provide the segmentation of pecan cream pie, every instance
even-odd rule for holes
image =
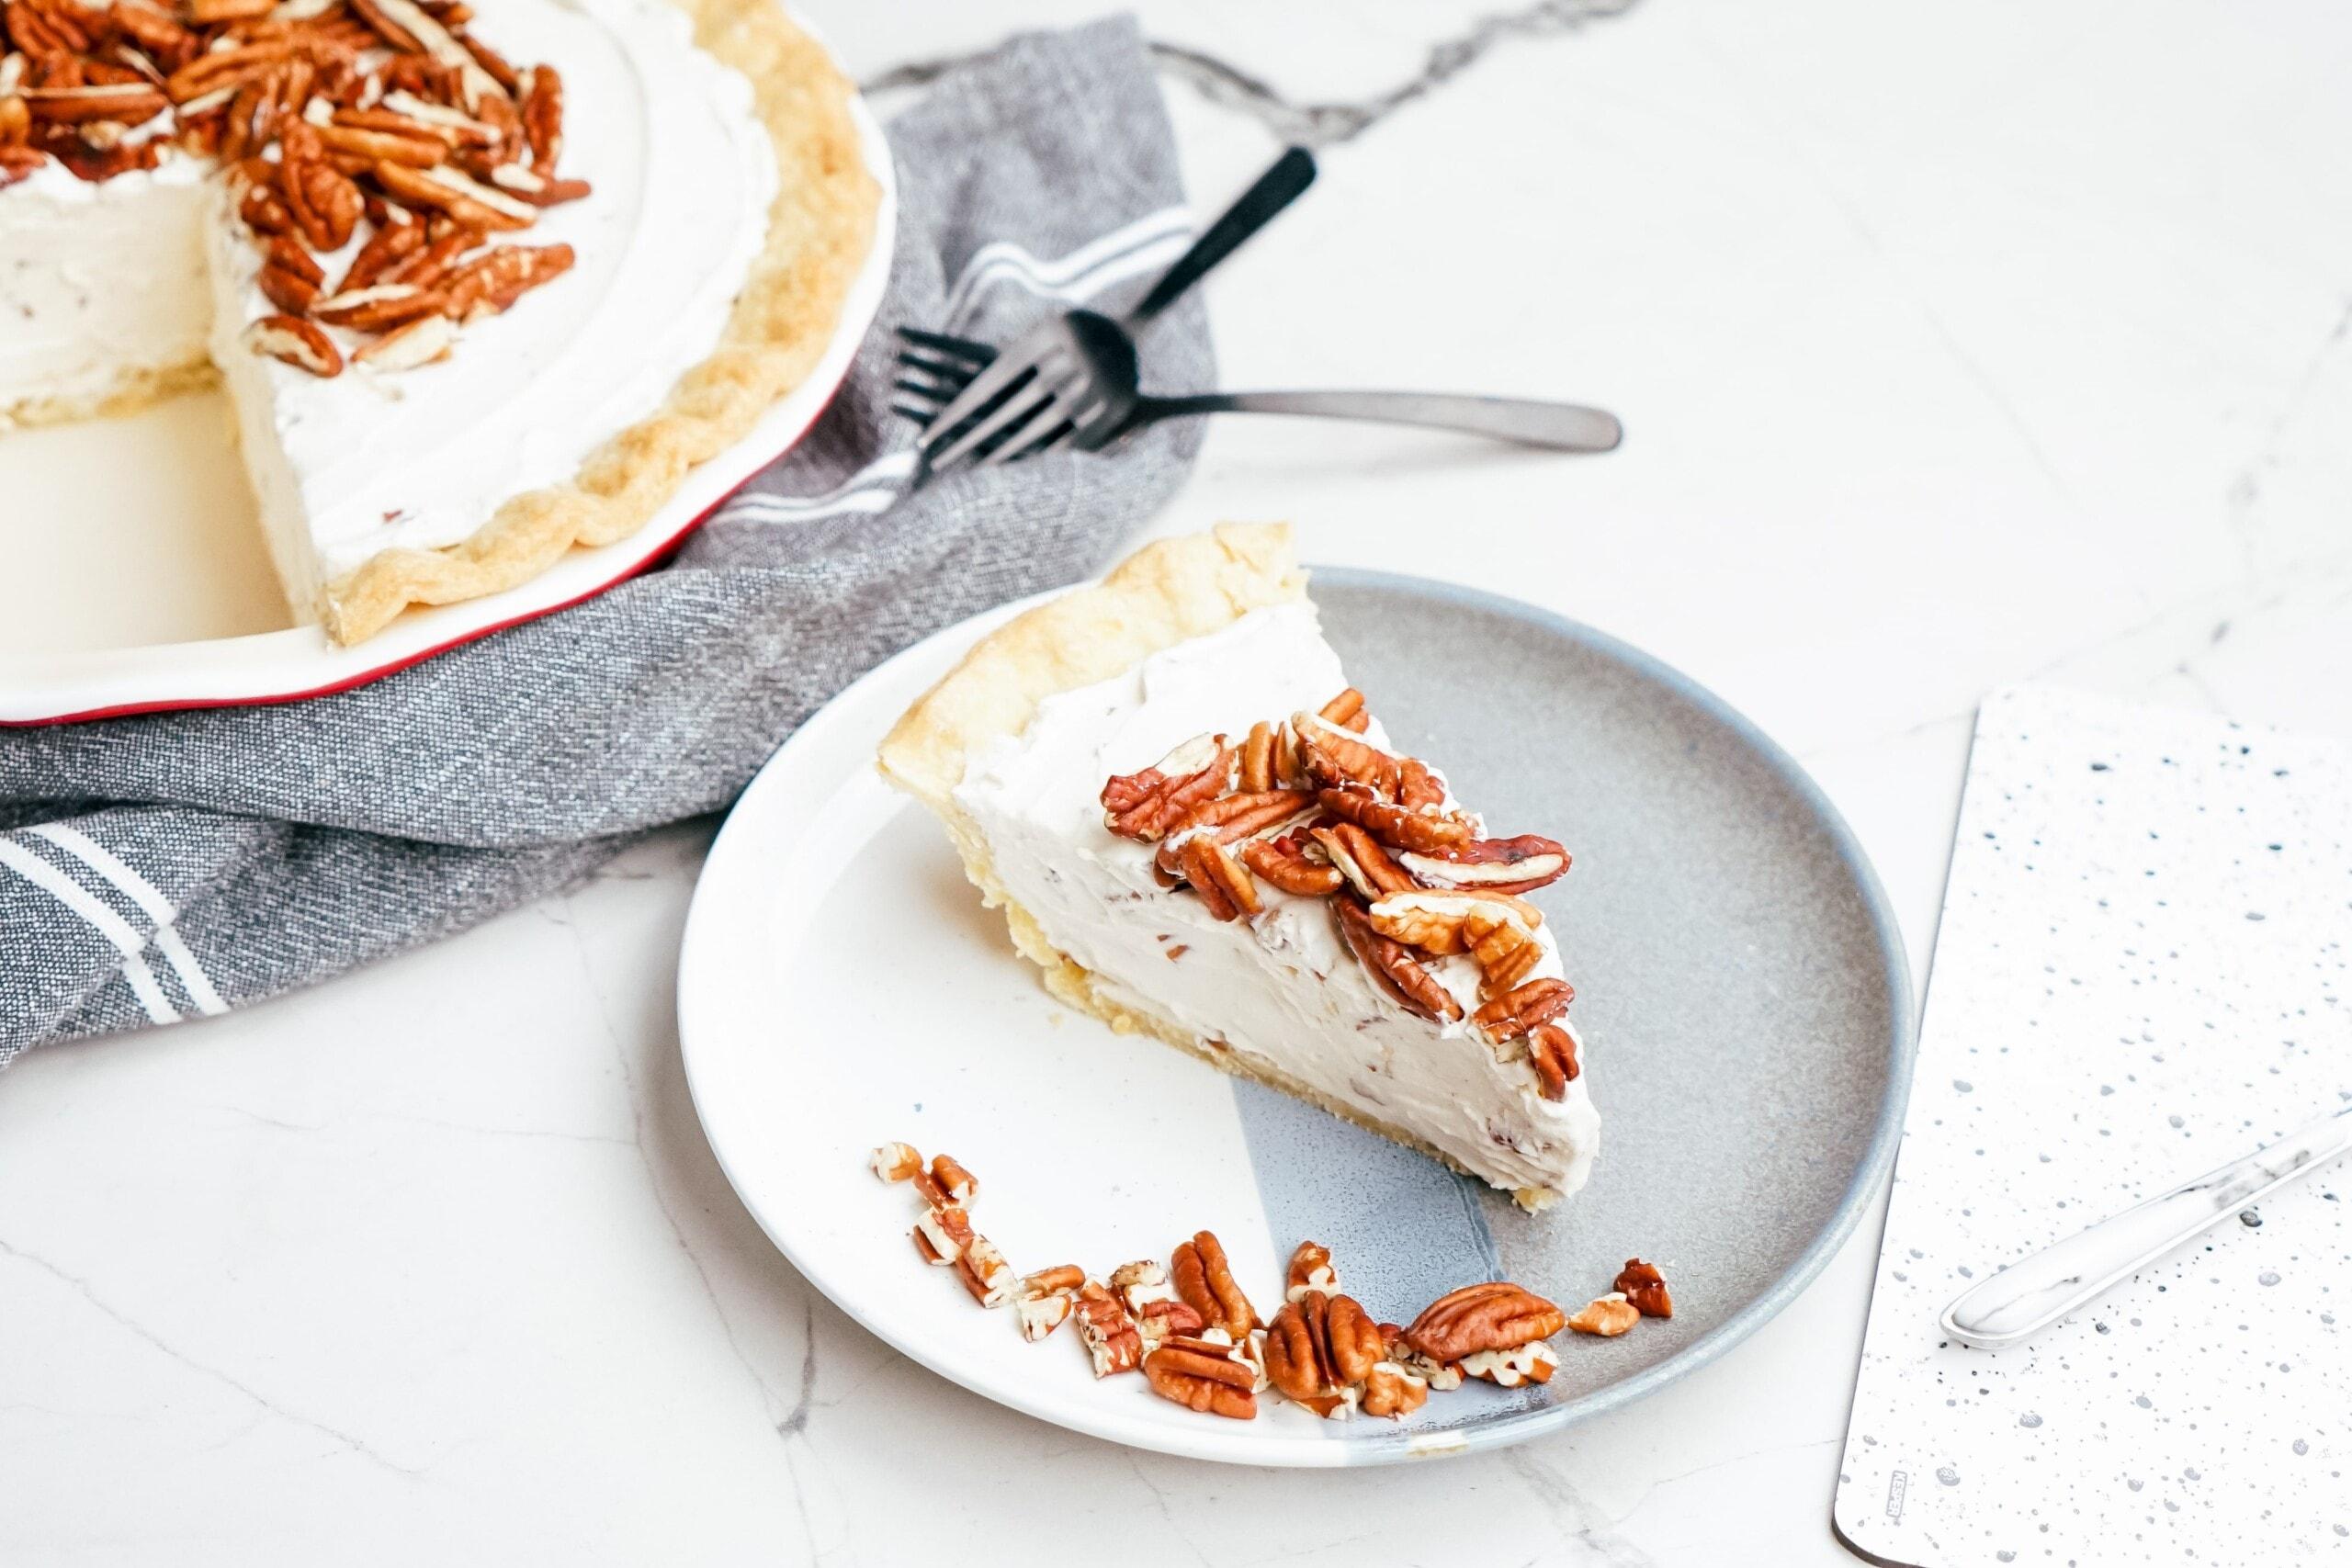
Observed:
[[[470,599],[535,577],[574,544],[608,544],[644,525],[689,469],[747,434],[757,417],[810,371],[871,240],[878,193],[863,163],[848,84],[774,0],[495,0],[480,10],[452,0],[0,0],[0,427],[86,418],[219,379],[228,394],[262,524],[292,607],[341,643],[368,637],[409,604]]]
[[[1057,997],[1125,1032],[1144,1031],[1226,1069],[1299,1097],[1543,1207],[1585,1182],[1599,1136],[1555,939],[1528,893],[1564,874],[1569,856],[1548,838],[1498,836],[1452,794],[1442,773],[1391,744],[1323,639],[1284,526],[1233,526],[1148,547],[1102,580],[1024,614],[990,635],[901,718],[880,750],[883,773],[941,817],[989,904],[1004,908],[1015,940]]]

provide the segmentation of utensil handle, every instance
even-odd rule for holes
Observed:
[[[2018,1343],[2226,1217],[2352,1149],[2352,1106],[2346,1106],[2239,1160],[2214,1169],[2015,1263],[1952,1301],[1941,1316],[1941,1325],[1955,1340],[1982,1348],[1999,1348]]]
[[[1140,304],[1127,316],[1128,324],[1138,327],[1160,312],[1305,191],[1314,181],[1317,170],[1312,155],[1305,148],[1292,147],[1261,175],[1157,282]]]
[[[1466,395],[1365,391],[1301,391],[1206,394],[1141,400],[1136,418],[1138,423],[1190,414],[1228,412],[1269,413],[1365,421],[1453,430],[1538,447],[1586,453],[1608,452],[1622,443],[1621,422],[1604,411],[1566,403]]]

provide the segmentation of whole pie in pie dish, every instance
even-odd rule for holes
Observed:
[[[879,751],[882,773],[940,817],[988,904],[1004,908],[1017,948],[1042,967],[1052,993],[1124,1032],[1144,1032],[1231,1072],[1296,1096],[1542,1207],[1584,1184],[1599,1140],[1556,942],[1530,893],[1567,871],[1568,852],[1541,835],[1499,836],[1453,794],[1441,772],[1392,742],[1324,639],[1283,525],[1231,526],[1147,547],[1101,581],[1029,611],[991,633],[899,721]]]
[[[216,379],[226,389],[262,526],[292,608],[345,645],[370,637],[408,605],[471,599],[527,581],[573,546],[612,543],[642,526],[692,468],[741,438],[820,358],[872,237],[879,191],[864,164],[848,82],[774,0],[499,0],[480,11],[453,0],[0,0],[0,428],[115,413]]]

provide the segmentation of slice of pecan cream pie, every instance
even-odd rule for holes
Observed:
[[[368,637],[408,605],[480,597],[537,576],[574,544],[607,544],[642,526],[691,468],[741,438],[819,359],[871,239],[879,193],[863,164],[848,83],[771,0],[0,0],[0,429],[122,412],[187,387],[224,383],[260,518],[292,608],[345,644]]]
[[[880,750],[881,771],[942,818],[986,901],[1005,909],[1017,947],[1043,968],[1053,994],[1126,1032],[1143,1031],[1232,1073],[1277,1088],[1488,1182],[1536,1210],[1584,1184],[1599,1138],[1555,942],[1529,893],[1566,871],[1568,854],[1547,838],[1495,836],[1433,767],[1392,744],[1324,641],[1284,525],[1228,526],[1147,547],[1103,579],[1028,612],[989,635],[901,718]]]

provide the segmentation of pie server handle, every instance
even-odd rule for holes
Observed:
[[[2017,1345],[2225,1218],[2352,1149],[2351,1103],[2244,1157],[2204,1174],[2013,1264],[1955,1299],[1942,1313],[1939,1325],[1951,1338],[1972,1347],[1995,1349]]]

